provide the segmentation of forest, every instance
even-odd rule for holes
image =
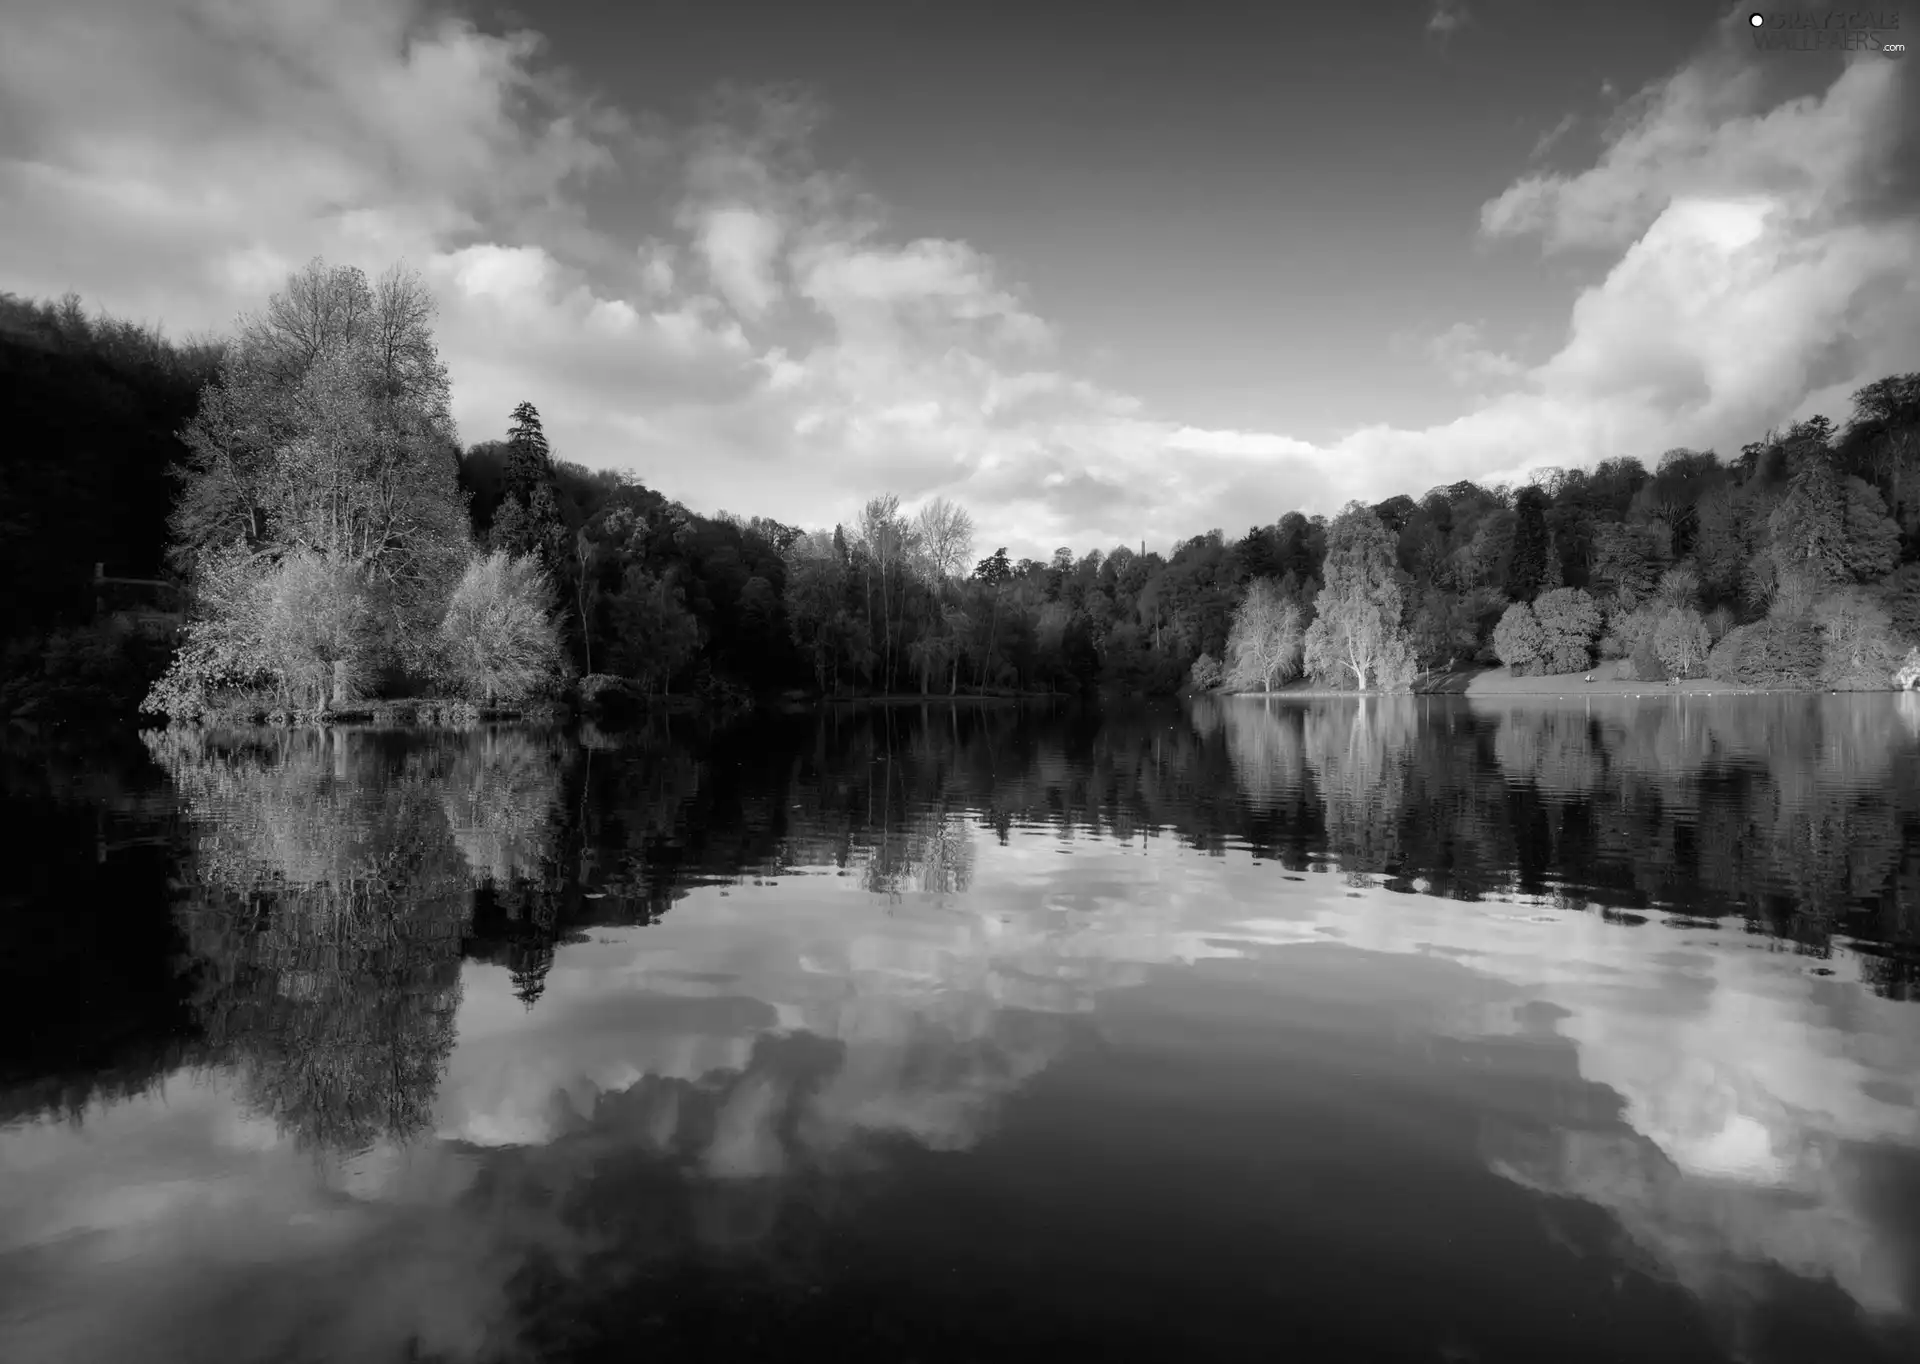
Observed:
[[[1473,667],[1574,674],[1612,658],[1646,681],[1706,676],[1756,688],[1887,688],[1920,665],[1920,372],[1886,377],[1858,390],[1842,423],[1820,416],[1762,435],[1733,455],[1687,449],[1534,472],[1521,487],[1460,482],[1322,516],[1290,510],[1235,537],[1215,528],[1161,552],[1126,545],[1013,561],[955,502],[876,495],[831,528],[687,508],[621,470],[584,468],[550,447],[540,411],[522,401],[495,438],[460,444],[427,289],[398,266],[377,278],[315,260],[225,337],[168,341],[157,328],[90,314],[73,295],[52,304],[0,295],[0,380],[16,444],[0,475],[0,549],[16,589],[0,607],[0,715],[57,722],[96,712],[181,720],[228,713],[315,715],[426,697],[496,708],[553,700],[737,708],[778,697],[1266,691],[1287,685],[1404,691]]]

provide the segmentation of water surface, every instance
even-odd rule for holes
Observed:
[[[878,708],[623,735],[502,728],[457,735],[261,731],[151,736],[133,752],[5,751],[5,815],[27,855],[0,903],[0,1356],[15,1363],[754,1358],[981,1360],[1057,1352],[1106,1359],[1894,1361],[1920,1357],[1920,696],[1478,702],[1460,697],[1123,708]]]

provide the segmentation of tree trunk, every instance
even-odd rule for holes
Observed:
[[[348,664],[345,659],[334,660],[332,667],[332,710],[344,710],[349,700],[349,691]]]

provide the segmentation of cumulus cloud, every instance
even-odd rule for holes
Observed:
[[[1006,277],[980,243],[900,233],[874,192],[814,160],[822,108],[798,91],[721,89],[695,126],[668,129],[639,109],[615,110],[566,77],[532,33],[490,33],[412,1],[30,0],[0,54],[0,189],[13,210],[0,229],[12,289],[49,296],[74,287],[96,304],[182,329],[224,327],[314,253],[375,269],[404,257],[436,288],[457,416],[469,441],[497,435],[518,400],[539,404],[560,455],[593,466],[621,465],[698,508],[738,505],[744,478],[760,511],[827,525],[877,491],[956,497],[1016,553],[1174,538],[1441,483],[1680,445],[1730,447],[1818,404],[1838,416],[1851,386],[1910,365],[1920,341],[1913,186],[1897,177],[1914,152],[1913,99],[1904,64],[1862,53],[1822,94],[1780,101],[1727,29],[1724,43],[1616,108],[1594,165],[1576,173],[1527,172],[1485,206],[1479,226],[1487,240],[1608,254],[1612,268],[1575,301],[1559,352],[1529,368],[1464,322],[1435,342],[1428,357],[1473,406],[1456,421],[1422,430],[1361,425],[1332,442],[1211,426],[1202,411],[1149,411],[1134,397],[1074,374],[1043,299]],[[1440,4],[1429,27],[1450,33],[1466,11]],[[648,203],[617,210],[614,184],[639,187]]]

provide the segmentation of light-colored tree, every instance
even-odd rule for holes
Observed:
[[[1350,674],[1356,688],[1365,689],[1371,679],[1384,686],[1406,686],[1414,673],[1412,646],[1402,622],[1403,604],[1394,540],[1370,507],[1353,501],[1328,525],[1322,587],[1315,601],[1316,616],[1302,643],[1306,668],[1323,678]]]
[[[208,555],[234,543],[276,562],[290,550],[308,550],[364,577],[390,643],[406,661],[418,662],[413,646],[429,638],[469,551],[465,503],[457,484],[447,376],[432,335],[433,298],[416,276],[397,266],[371,287],[359,270],[314,263],[294,275],[258,316],[243,319],[240,333],[182,437],[188,448],[182,495],[173,517],[176,558],[197,576]]]
[[[1675,607],[1696,608],[1699,603],[1701,586],[1699,574],[1691,563],[1683,562],[1670,568],[1662,575],[1654,594],[1655,601],[1665,607]]]
[[[923,506],[913,520],[919,550],[932,574],[942,581],[961,575],[968,566],[974,543],[975,531],[971,515],[959,505],[943,497],[936,497]]]
[[[316,709],[326,704],[343,709],[365,682],[379,641],[374,606],[365,579],[352,567],[307,549],[287,554],[264,583],[259,634],[264,656],[291,696]]]
[[[1296,675],[1300,666],[1304,634],[1299,606],[1281,591],[1278,581],[1262,576],[1250,581],[1245,597],[1235,611],[1228,638],[1224,680],[1237,689],[1271,691],[1275,685]]]
[[[856,526],[855,545],[864,550],[871,576],[877,573],[883,637],[881,664],[884,679],[889,682],[893,673],[896,630],[896,597],[904,597],[904,569],[920,552],[919,532],[915,524],[900,514],[898,496],[890,493],[871,499],[862,507]],[[874,585],[869,580],[867,594],[870,602]]]
[[[1704,620],[1697,611],[1685,606],[1671,606],[1661,617],[1654,629],[1651,642],[1655,657],[1676,677],[1684,678],[1692,675],[1705,661],[1712,647],[1712,640]]]
[[[526,698],[557,674],[560,658],[560,639],[552,615],[553,586],[547,574],[532,557],[516,557],[497,552],[472,558],[452,592],[439,633],[446,673],[469,693],[491,705]]]
[[[1505,611],[1493,631],[1492,645],[1496,655],[1515,675],[1523,675],[1538,668],[1547,654],[1547,638],[1530,604],[1523,602],[1513,602]]]
[[[248,550],[242,542],[210,549],[197,565],[193,608],[171,662],[140,704],[143,713],[184,721],[201,718],[219,691],[268,685],[276,680],[261,639],[267,585],[274,564]]]

